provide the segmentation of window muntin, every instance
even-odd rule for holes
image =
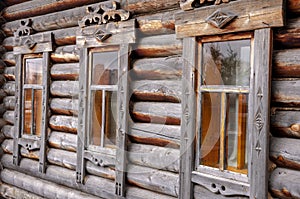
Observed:
[[[43,112],[42,108],[43,108],[42,102],[43,96],[42,92],[43,88],[42,84],[43,76],[43,68],[42,66],[43,60],[40,56],[34,55],[35,56],[25,56],[23,62],[23,90],[22,101],[23,107],[22,114],[23,112],[22,129],[22,135],[27,135],[40,137],[42,130],[42,116]]]
[[[229,170],[241,173],[247,173],[247,156],[246,145],[247,141],[246,128],[247,124],[249,84],[251,67],[250,66],[250,39],[241,40],[203,43],[202,44],[201,64],[200,75],[199,96],[201,103],[201,116],[200,150],[198,158],[196,160],[196,164],[217,168],[221,170]]]
[[[118,47],[111,47],[109,48],[97,48],[91,49],[89,54],[90,60],[90,75],[89,82],[90,82],[88,90],[89,102],[90,106],[89,108],[88,119],[89,123],[88,125],[90,133],[88,137],[88,143],[90,146],[101,147],[115,148],[116,141],[117,111],[118,69]]]

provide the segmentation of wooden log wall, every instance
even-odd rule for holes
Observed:
[[[86,10],[85,5],[92,5],[101,0],[65,0],[61,1],[53,0],[4,0],[6,6],[2,15],[6,21],[1,27],[6,36],[0,36],[2,42],[0,66],[0,126],[3,139],[1,146],[5,153],[1,160],[5,169],[0,173],[6,189],[0,189],[2,195],[32,194],[32,197],[55,197],[54,189],[59,188],[60,198],[74,198],[82,196],[86,198],[93,198],[97,196],[111,199],[114,192],[114,181],[115,176],[114,167],[98,167],[88,161],[86,167],[88,176],[84,185],[77,185],[75,179],[78,101],[79,52],[75,45],[78,22],[85,14]],[[131,119],[129,132],[130,142],[129,148],[128,187],[126,191],[127,198],[173,198],[178,197],[178,175],[179,169],[180,125],[181,109],[182,41],[176,39],[174,14],[179,10],[179,0],[129,0],[121,2],[121,7],[132,12],[132,17],[137,19],[139,40],[133,47],[133,56],[130,73],[131,80],[130,85],[132,91],[131,95],[130,110]],[[13,47],[13,33],[18,27],[20,20],[29,17],[35,33],[44,32],[53,32],[56,48],[51,54],[51,62],[52,66],[50,70],[51,80],[49,105],[51,112],[49,122],[50,133],[47,141],[48,145],[47,159],[48,163],[46,174],[42,175],[38,173],[38,151],[20,150],[23,158],[19,169],[12,164],[12,141],[14,128],[15,78],[15,58],[12,51]],[[300,5],[298,0],[287,0],[288,13],[287,26],[274,31],[273,73],[272,90],[271,132],[273,137],[271,141],[270,158],[278,167],[271,173],[270,184],[270,191],[274,198],[299,198],[299,185],[291,186],[290,176],[300,176],[299,150],[293,147],[300,143],[300,94],[298,89],[300,76]],[[201,198],[202,194],[210,195],[206,190],[197,186],[194,192],[195,198]],[[37,189],[27,183],[31,181],[42,189]]]

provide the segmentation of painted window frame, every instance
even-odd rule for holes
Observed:
[[[136,20],[128,20],[129,16],[129,12],[122,10],[117,10],[116,2],[112,2],[113,8],[103,8],[107,5],[101,3],[93,7],[87,7],[88,13],[83,19],[79,21],[80,30],[77,34],[76,39],[76,45],[80,52],[79,99],[78,129],[77,134],[77,155],[76,178],[77,183],[84,184],[86,173],[86,162],[89,161],[95,165],[101,167],[111,166],[115,168],[115,193],[108,193],[103,192],[103,197],[107,197],[107,193],[118,197],[125,197],[125,186],[127,163],[127,151],[129,108],[129,70],[131,50],[131,46],[135,43],[136,37],[135,28],[136,30]],[[90,147],[87,139],[89,135],[88,128],[88,111],[89,104],[88,100],[89,84],[87,74],[89,74],[89,70],[91,62],[90,57],[90,50],[97,48],[112,48],[118,47],[118,73],[117,98],[116,150],[98,146],[94,146]],[[109,16],[114,13],[120,16],[120,21],[115,21],[115,17]],[[96,19],[100,21],[95,21],[95,15],[99,16]],[[103,13],[98,12],[102,10]]]
[[[15,96],[16,100],[15,113],[15,127],[13,149],[13,165],[19,166],[21,159],[21,146],[29,151],[39,149],[39,173],[45,173],[46,169],[46,156],[47,144],[48,126],[49,114],[48,116],[49,106],[50,80],[50,69],[51,65],[50,60],[50,52],[53,51],[53,38],[52,33],[44,33],[31,35],[32,29],[28,25],[30,24],[29,20],[21,21],[21,27],[15,32],[14,45],[13,51],[16,57],[16,71],[15,69],[16,83]],[[37,57],[42,58],[42,85],[39,85],[35,88],[42,90],[42,119],[41,117],[42,128],[40,136],[32,135],[24,135],[22,131],[24,122],[24,99],[23,94],[26,86],[24,82],[25,78],[24,79],[25,71],[24,69],[25,65],[25,60],[31,57]]]
[[[197,184],[211,191],[217,197],[243,195],[252,198],[267,198],[268,188],[268,170],[267,172],[269,145],[269,123],[271,76],[272,46],[273,42],[272,37],[272,27],[280,27],[284,26],[284,1],[280,0],[272,1],[273,10],[268,8],[269,1],[265,2],[260,0],[259,6],[254,7],[258,3],[255,1],[235,1],[230,3],[206,7],[194,8],[194,0],[183,1],[181,6],[184,11],[180,12],[175,15],[176,33],[178,39],[183,39],[183,52],[182,99],[181,136],[180,159],[180,177],[179,181],[180,185],[179,198],[193,198],[193,184]],[[199,112],[199,101],[197,101],[198,90],[197,85],[198,78],[197,71],[199,66],[198,57],[200,49],[198,45],[198,40],[202,38],[212,39],[212,41],[219,41],[234,40],[244,34],[252,35],[251,49],[252,71],[249,98],[249,103],[248,107],[253,107],[248,110],[248,139],[250,144],[248,152],[248,175],[246,176],[238,173],[213,171],[213,168],[202,168],[198,170],[195,160],[199,135],[199,128],[197,128]],[[245,22],[243,16],[248,16],[253,12],[262,13],[279,16],[274,23],[267,26],[262,25],[269,18],[261,18],[259,23],[255,20],[250,19],[246,22],[252,25],[246,26],[240,26],[237,24]],[[226,23],[220,23],[215,17],[220,15],[224,15],[230,17]],[[235,13],[235,7],[243,7],[245,6],[252,7],[246,12],[241,12],[238,8]],[[214,178],[208,176],[213,172],[215,174]],[[256,9],[262,9],[258,12]]]

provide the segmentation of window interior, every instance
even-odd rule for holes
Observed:
[[[40,137],[42,129],[42,88],[43,70],[42,63],[43,59],[39,57],[32,57],[34,58],[25,57],[23,67],[23,102],[24,106],[23,113],[23,134],[28,135],[35,135]]]
[[[221,170],[229,170],[241,173],[247,173],[247,136],[248,98],[249,91],[251,66],[250,65],[250,51],[251,39],[240,40],[202,43],[200,82],[199,90],[201,105],[201,123],[200,146],[200,160],[198,160],[201,165],[217,168]]]
[[[108,51],[102,48],[103,49],[95,49],[90,52],[90,62],[91,68],[90,73],[90,86],[89,93],[90,113],[89,117],[90,125],[89,123],[90,133],[89,144],[102,147],[108,147],[114,148],[116,143],[117,100],[118,69],[118,53],[117,49]]]

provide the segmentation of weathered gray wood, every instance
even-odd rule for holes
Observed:
[[[292,80],[288,81],[273,81],[272,84],[272,102],[278,105],[291,106],[296,106],[300,105],[300,90],[298,89],[300,85],[300,80]]]
[[[273,57],[273,63],[274,73],[273,71],[274,76],[279,77],[293,77],[297,78],[300,77],[300,59],[298,55],[299,55],[300,51],[299,49],[289,49],[287,50],[279,50],[274,52]]]
[[[76,97],[76,99],[78,95],[79,83],[78,81],[53,81],[50,86],[50,92],[52,96],[63,97]]]
[[[133,68],[130,72],[132,73],[134,79],[150,79],[157,80],[176,79],[180,79],[182,74],[182,60],[181,56],[177,56],[179,57],[174,57],[154,58],[150,58],[140,59],[136,60],[133,64]]]
[[[281,167],[289,168],[297,170],[300,170],[300,165],[299,148],[295,146],[299,146],[300,142],[300,140],[299,139],[281,138],[272,137],[270,144],[270,156],[271,160]]]
[[[175,80],[142,80],[138,81],[132,82],[131,87],[133,91],[132,97],[133,96],[135,100],[144,101],[152,101],[169,102],[173,102],[177,103],[181,101],[181,87],[182,89],[181,81]]]
[[[77,117],[71,116],[56,115],[52,115],[50,118],[49,122],[49,126],[54,130],[68,132],[73,133],[77,133],[77,119],[78,121]]]
[[[8,122],[4,119],[0,118],[0,128],[4,128],[2,127],[8,124]]]
[[[229,33],[234,32],[239,32],[271,27],[280,27],[284,26],[285,18],[284,5],[282,0],[249,0],[247,1],[233,1],[229,4],[223,4],[216,6],[203,7],[187,12],[181,12],[175,16],[176,24],[176,34],[178,38],[197,36],[212,35]],[[238,16],[233,20],[229,24],[222,28],[217,28],[208,24],[206,20],[208,16],[212,15],[218,9],[226,10],[231,12]]]
[[[64,63],[62,64],[54,64],[51,68],[51,75],[52,79],[57,80],[78,80],[79,72],[79,63]]]
[[[73,8],[82,6],[87,4],[99,2],[96,0],[66,0],[62,2],[54,0],[34,0],[32,1],[26,2],[19,4],[13,5],[3,10],[3,12],[2,16],[8,21],[10,21],[24,18],[29,17],[51,13]]]
[[[88,198],[95,199],[99,197],[94,196],[63,186],[31,176],[15,171],[6,169],[1,172],[1,177],[4,182],[12,185],[39,195],[43,197],[51,198],[55,199],[56,198],[66,198],[73,199],[78,198],[76,199]]]
[[[195,126],[195,122],[196,112],[195,110],[196,104],[194,92],[195,90],[195,83],[194,72],[196,65],[196,53],[197,43],[195,38],[183,38],[183,64],[182,87],[182,100],[181,107],[182,105],[181,116],[181,127],[180,150],[180,193],[179,191],[180,198],[187,198],[187,199],[192,197],[192,189],[191,174],[193,170],[194,164],[194,148]]]
[[[274,109],[272,110],[271,119],[271,132],[273,135],[289,137],[294,138],[300,138],[300,112],[298,111],[278,110]]]
[[[24,2],[29,1],[31,0],[3,0],[4,3],[6,3],[4,4],[8,6],[21,3]]]
[[[272,30],[268,28],[266,29],[256,30],[254,34],[254,69],[255,73],[253,90],[250,91],[250,96],[254,96],[250,100],[249,105],[252,109],[249,114],[248,127],[251,137],[251,169],[249,177],[250,177],[250,198],[267,198],[268,182],[268,173],[267,169],[269,154],[269,131],[270,95],[271,95],[270,91],[271,71],[272,39]],[[251,103],[253,98],[253,104]]]
[[[14,110],[15,106],[15,96],[7,96],[3,98],[4,107],[8,110]]]
[[[1,118],[6,111],[6,108],[4,103],[0,104],[0,116]]]
[[[78,115],[78,101],[77,99],[63,98],[52,98],[50,102],[50,107],[53,112],[57,114],[74,115]]]
[[[176,103],[166,103],[160,102],[162,103],[148,102],[135,102],[133,106],[132,115],[134,120],[144,122],[150,123],[169,124],[178,125],[180,124],[181,110],[181,105]]]
[[[16,63],[16,58],[13,52],[7,52],[2,55],[2,59],[7,66],[14,66]]]
[[[14,124],[15,122],[15,117],[14,113],[15,115],[14,111],[6,111],[3,115],[3,119],[6,121],[10,124]]]
[[[3,72],[4,70],[7,66],[3,60],[1,58],[0,61],[0,72]]]
[[[296,18],[291,18],[287,19],[287,25],[284,27],[276,30],[274,36],[274,47],[278,49],[287,48],[296,48],[300,47],[300,41],[299,43],[300,33],[299,26],[300,22],[300,18],[298,17]]]
[[[48,140],[49,146],[52,147],[59,149],[62,149],[70,151],[76,152],[77,144],[77,136],[74,134],[67,133],[55,131],[52,131]]]
[[[2,103],[4,98],[7,96],[7,95],[4,89],[0,89],[0,102]]]
[[[52,53],[51,56],[52,61],[60,63],[63,62],[78,62],[79,60],[79,52],[75,45],[66,45],[68,46],[63,46],[56,48],[55,52]]]
[[[1,183],[0,190],[0,196],[4,197],[5,198],[14,198],[31,199],[42,199],[44,198],[35,194],[24,190],[19,188],[12,185],[9,185],[5,183]]]
[[[6,95],[10,96],[14,96],[15,94],[15,84],[17,84],[13,81],[9,81],[5,83],[3,87],[3,89]]]
[[[4,77],[9,81],[14,81],[15,79],[15,67],[6,67],[4,70]]]
[[[215,196],[217,195],[211,192],[205,188],[201,186],[197,185],[195,185],[194,188],[194,198],[196,199],[209,198],[213,198],[217,197],[219,199],[247,199],[250,197],[236,196],[225,196],[221,195]]]
[[[179,172],[179,160],[180,154],[178,149],[173,149],[164,147],[160,147],[149,145],[135,144],[131,144],[129,147],[128,152],[129,150],[128,156],[129,160],[131,163],[143,166],[164,170],[175,172]]]
[[[180,40],[176,40],[175,35],[161,35],[157,36],[154,36],[142,38],[139,42],[134,50],[136,52],[138,56],[143,57],[163,57],[177,55],[181,54],[182,50],[182,43]]]
[[[10,125],[6,125],[2,127],[4,128],[1,129],[1,133],[3,133],[6,138],[11,138],[12,139],[14,135],[14,126]]]
[[[298,183],[300,178],[300,173],[299,171],[281,168],[276,168],[272,173],[270,177],[269,184],[269,188],[271,192],[275,197],[276,198],[288,199],[289,198],[300,198],[300,191],[299,193],[300,188],[300,184]]]

